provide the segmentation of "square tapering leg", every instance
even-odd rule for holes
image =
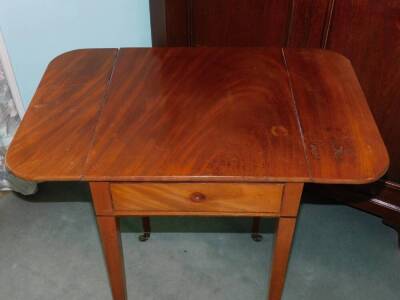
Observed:
[[[97,220],[99,232],[103,247],[103,250],[107,268],[110,284],[112,290],[113,300],[127,300],[126,284],[125,277],[124,265],[118,220],[113,216],[97,216]]]
[[[300,205],[303,187],[303,183],[287,183],[285,187],[281,205],[281,216],[278,220],[278,224],[275,236],[275,241],[272,267],[270,277],[269,300],[280,300],[282,296],[284,288],[286,273],[290,255],[296,223],[298,213]]]
[[[294,232],[296,224],[296,218],[279,218],[275,241],[273,260],[270,278],[269,296],[268,300],[280,300],[283,292],[285,281],[286,274],[290,253]]]

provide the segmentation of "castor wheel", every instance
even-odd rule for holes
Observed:
[[[145,241],[149,240],[150,236],[150,233],[148,232],[144,232],[143,234],[138,237],[139,241],[143,242],[147,242]]]
[[[259,242],[262,241],[263,237],[262,235],[257,233],[253,233],[252,235],[251,233],[251,237],[255,242]]]

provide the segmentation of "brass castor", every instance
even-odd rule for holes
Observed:
[[[259,242],[262,241],[263,237],[261,234],[257,233],[253,233],[252,235],[251,233],[251,237],[255,242]]]
[[[148,232],[144,232],[143,234],[138,237],[139,241],[143,242],[147,242],[145,241],[149,240],[150,236],[150,233]]]

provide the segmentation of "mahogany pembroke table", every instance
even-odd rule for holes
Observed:
[[[24,179],[35,181],[84,181],[89,182],[114,300],[127,300],[120,236],[117,218],[125,216],[246,216],[278,218],[276,237],[269,292],[269,300],[281,299],[294,230],[304,183],[357,184],[372,182],[383,175],[388,166],[388,155],[350,62],[342,56],[333,52],[318,50],[263,48],[125,48],[121,49],[93,49],[77,50],[63,54],[50,62],[7,154],[6,163],[12,173]]]

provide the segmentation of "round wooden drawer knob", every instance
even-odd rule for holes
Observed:
[[[201,202],[205,200],[206,198],[207,197],[203,194],[198,192],[196,192],[192,194],[190,198],[193,202]]]

